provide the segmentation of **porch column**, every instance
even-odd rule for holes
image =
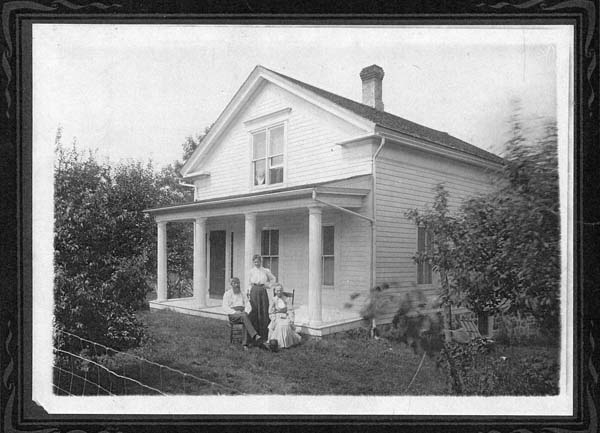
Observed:
[[[308,271],[308,311],[310,323],[317,323],[322,321],[321,289],[322,279],[322,208],[319,206],[309,206],[309,241],[308,252],[309,256]]]
[[[245,214],[245,231],[244,236],[245,240],[244,271],[244,279],[241,283],[241,287],[245,290],[248,290],[249,272],[252,266],[252,257],[254,254],[255,243],[256,227],[256,213],[252,212]]]
[[[157,301],[159,302],[167,300],[167,230],[166,232],[167,224],[165,221],[157,223]]]
[[[206,230],[206,218],[199,217],[194,219],[193,268],[193,296],[196,302],[196,307],[204,307],[207,305],[206,272],[205,238]]]

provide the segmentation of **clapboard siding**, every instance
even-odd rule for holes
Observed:
[[[369,223],[358,218],[329,209],[324,209],[322,217],[322,225],[334,225],[335,264],[334,269],[334,286],[322,288],[322,305],[332,308],[340,308],[345,302],[349,302],[351,294],[360,292],[365,297],[369,290],[371,270],[370,259],[371,228]],[[287,289],[295,289],[295,304],[300,305],[308,303],[308,209],[287,212],[277,215],[257,214],[254,252],[260,253],[260,234],[263,229],[279,229],[279,270],[276,277]],[[244,264],[244,217],[208,218],[207,231],[216,230],[226,230],[227,234],[226,254],[227,260],[225,286],[229,287],[231,244],[231,232],[234,236],[233,255],[233,275],[243,278],[246,267],[252,264]],[[242,280],[242,286],[248,289],[248,282]]]
[[[304,100],[269,82],[260,89],[229,125],[227,130],[218,140],[213,149],[191,172],[202,171],[211,173],[209,179],[200,179],[195,182],[197,189],[197,199],[206,199],[223,196],[247,193],[255,191],[251,181],[251,153],[250,134],[243,122],[291,107],[287,122],[285,160],[285,183],[276,187],[288,187],[346,178],[371,173],[371,155],[369,146],[340,147],[335,143],[362,135],[366,132],[340,119]]]
[[[369,222],[344,213],[341,217],[339,258],[340,266],[340,278],[336,280],[335,292],[333,296],[328,296],[327,301],[328,306],[339,308],[344,304],[351,301],[351,296],[355,293],[362,293],[361,299],[365,298],[369,291],[371,280],[371,227]],[[354,302],[354,308],[358,310],[361,304]]]
[[[412,258],[416,251],[417,234],[415,225],[405,217],[406,212],[412,209],[423,209],[433,204],[434,194],[433,188],[441,182],[449,192],[449,207],[455,211],[465,198],[475,196],[492,188],[493,175],[485,169],[398,146],[391,143],[381,153],[376,162],[376,219],[377,223],[376,240],[376,277],[378,285],[386,281],[390,286],[390,295],[400,299],[405,293],[418,288],[427,296],[434,296],[437,292],[438,278],[434,277],[434,284],[417,286],[416,281],[416,266]],[[388,320],[397,308],[397,303],[392,302],[387,306]]]

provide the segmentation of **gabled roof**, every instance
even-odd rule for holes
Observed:
[[[419,138],[422,138],[441,145],[486,159],[495,162],[502,163],[503,159],[498,156],[443,132],[432,129],[405,119],[387,112],[378,110],[372,107],[329,92],[272,70],[269,71],[329,100],[342,107],[355,113],[379,126]]]
[[[217,119],[213,126],[200,145],[180,170],[184,177],[189,176],[191,168],[212,148],[221,132],[225,129],[227,124],[259,87],[262,80],[272,81],[326,109],[368,131],[376,132],[372,128],[379,127],[429,141],[435,144],[496,163],[504,163],[502,158],[450,135],[415,123],[389,113],[329,92],[259,65],[257,65]]]

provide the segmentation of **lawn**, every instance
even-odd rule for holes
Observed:
[[[437,368],[435,360],[426,357],[414,381],[410,384],[422,358],[403,344],[385,339],[377,340],[368,338],[366,330],[360,329],[320,339],[304,339],[301,345],[275,353],[255,347],[244,352],[242,345],[229,343],[229,329],[224,321],[184,315],[164,310],[139,312],[139,318],[146,324],[149,339],[144,345],[130,352],[136,355],[226,387],[234,393],[255,394],[373,395],[450,395],[443,370]],[[504,356],[514,360],[533,355],[547,360],[557,356],[558,348],[535,346],[498,346],[490,358],[490,363]],[[176,375],[171,378],[161,377],[161,381],[171,381],[169,393],[207,394],[215,391],[204,386],[180,387],[181,375]],[[145,377],[154,386],[157,382],[156,375],[148,371]],[[512,389],[516,386],[510,385],[507,394],[520,394]],[[552,381],[558,383],[557,377],[554,373]],[[223,393],[224,387],[216,390]],[[515,372],[507,371],[510,376]]]
[[[414,353],[403,344],[367,338],[367,333],[358,331],[320,339],[305,339],[301,345],[274,353],[256,347],[244,352],[241,344],[229,344],[229,332],[226,322],[160,310],[139,313],[140,319],[147,325],[150,339],[146,344],[131,352],[145,358],[218,383],[248,394],[299,394],[396,395],[404,394],[422,358]],[[445,380],[432,359],[425,359],[418,375],[410,387],[408,395],[447,394]]]

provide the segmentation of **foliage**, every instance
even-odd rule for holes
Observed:
[[[543,329],[555,336],[559,328],[559,282],[560,278],[558,174],[556,128],[553,123],[547,123],[543,138],[533,143],[524,137],[518,114],[512,117],[513,136],[507,144],[506,162],[497,179],[498,188],[491,192],[467,200],[453,216],[448,211],[448,193],[441,184],[436,186],[433,208],[420,211],[416,209],[408,212],[406,217],[434,233],[431,250],[414,255],[415,262],[428,262],[441,276],[440,299],[443,305],[464,305],[476,312],[497,313],[501,311],[519,312],[534,315]]]
[[[414,290],[405,294],[397,309],[392,322],[392,328],[385,336],[393,341],[402,342],[413,349],[414,353],[420,353],[425,352],[429,357],[433,357],[441,350],[443,343],[442,332],[443,324],[441,316],[438,312],[433,312],[436,306],[427,304],[426,300],[422,292],[418,290]]]
[[[462,280],[469,293],[469,302],[474,310],[498,312],[507,300],[511,311],[533,315],[541,323],[541,328],[556,334],[559,323],[560,233],[556,135],[556,127],[548,123],[544,138],[532,144],[519,137],[515,137],[509,142],[503,174],[503,187],[493,193],[467,201],[462,209],[466,229],[461,255],[463,262],[463,275],[470,276]]]
[[[55,314],[56,326],[70,332],[118,348],[135,346],[143,340],[143,327],[135,320],[134,311],[147,306],[146,296],[151,289],[150,284],[154,277],[156,258],[156,225],[152,217],[144,212],[145,209],[169,205],[192,199],[190,190],[179,185],[174,167],[170,166],[157,173],[151,163],[129,162],[111,166],[106,162],[99,162],[92,151],[85,155],[74,146],[69,149],[62,146],[60,128],[56,138],[55,189],[55,228],[54,251],[55,279]],[[191,274],[191,224],[172,224],[169,231],[172,247],[169,252],[169,267],[189,278]]]
[[[183,154],[182,159],[183,162],[177,161],[173,164],[173,168],[178,172],[183,166],[185,162],[187,162],[194,152],[199,146],[210,130],[214,124],[209,126],[205,127],[203,133],[199,133],[194,136],[191,135],[187,137],[182,145]]]
[[[446,343],[438,356],[438,364],[446,374],[449,392],[459,395],[554,395],[558,393],[558,382],[559,366],[557,358],[544,355],[536,354],[502,356],[484,340],[476,339],[467,344],[452,342]]]

